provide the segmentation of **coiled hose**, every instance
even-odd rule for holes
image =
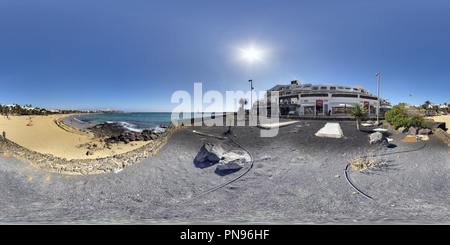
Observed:
[[[353,188],[359,193],[363,195],[365,197],[372,200],[373,199],[369,196],[365,194],[358,189],[352,184],[348,178],[347,173],[347,169],[349,165],[348,164],[344,170],[345,176],[345,177],[347,181],[350,185]]]

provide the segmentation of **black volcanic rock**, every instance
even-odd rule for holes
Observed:
[[[117,123],[102,123],[104,124],[99,124],[89,128],[87,129],[89,130],[93,133],[95,137],[101,138],[114,136],[118,136],[123,133],[125,132],[125,128]]]
[[[94,135],[95,137],[99,138],[103,138],[107,144],[122,142],[128,143],[131,141],[143,141],[156,140],[163,132],[155,132],[155,130],[148,129],[144,129],[141,133],[131,133],[122,126],[117,123],[102,123],[104,124],[99,124],[92,127],[88,128]],[[159,125],[159,127],[163,128],[167,128],[167,126]]]

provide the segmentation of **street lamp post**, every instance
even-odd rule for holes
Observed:
[[[411,108],[413,106],[412,103],[412,95],[414,94],[409,95],[411,96]]]
[[[377,88],[378,92],[377,90],[378,95],[376,96],[378,96],[377,101],[377,125],[379,125],[379,120],[380,104],[379,89],[379,87],[380,73],[378,73],[380,72],[376,73],[376,75],[378,78],[378,90]]]
[[[252,114],[252,88],[253,90],[252,84],[252,80],[249,80],[250,83],[251,81],[251,94],[250,109],[250,113],[248,114]]]

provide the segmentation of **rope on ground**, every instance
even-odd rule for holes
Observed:
[[[395,152],[380,154],[380,156],[395,154],[404,153],[409,152],[416,151],[420,150],[426,146],[426,141],[422,141],[424,142],[424,145],[419,148],[411,150],[405,151]]]

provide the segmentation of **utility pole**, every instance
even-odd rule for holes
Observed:
[[[252,84],[252,80],[249,80],[250,83],[251,81],[251,97],[250,106],[250,110],[249,114],[252,114],[252,88],[253,90]]]
[[[376,75],[378,78],[378,92],[377,107],[377,125],[379,125],[379,120],[380,104],[379,89],[379,83],[380,77],[380,73],[378,73],[380,72],[376,73]]]

